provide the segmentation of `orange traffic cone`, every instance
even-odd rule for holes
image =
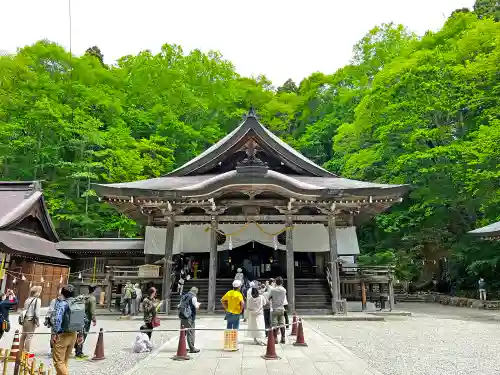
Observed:
[[[104,350],[103,331],[103,329],[101,328],[98,335],[98,339],[96,345],[94,353],[92,360],[96,361],[97,360],[101,360],[105,359]]]
[[[268,332],[268,338],[266,352],[266,353],[261,357],[267,360],[276,360],[281,358],[276,355],[275,341],[274,332],[270,329]]]
[[[186,333],[184,329],[184,326],[181,326],[180,334],[179,338],[178,347],[176,355],[171,359],[176,360],[189,360],[190,358],[188,354],[187,355],[186,337]]]
[[[296,336],[297,334],[297,317],[294,312],[292,322],[292,329],[290,335],[291,336]]]
[[[11,348],[9,359],[9,361],[13,362],[17,360],[17,358],[19,351],[20,337],[19,330],[16,330],[14,336],[13,342]]]
[[[300,318],[298,321],[298,325],[296,342],[292,344],[295,346],[308,346],[304,339],[304,334],[302,321]]]

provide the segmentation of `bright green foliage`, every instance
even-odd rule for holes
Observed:
[[[22,49],[16,55],[0,57],[0,178],[8,180],[43,179],[51,213],[62,237],[95,236],[136,236],[142,229],[108,206],[99,202],[90,187],[91,182],[121,182],[160,176],[194,157],[235,127],[252,104],[271,130],[319,164],[344,177],[372,181],[410,184],[413,188],[405,202],[364,224],[358,231],[363,254],[359,262],[376,264],[389,263],[396,265],[398,278],[408,280],[416,277],[422,269],[422,260],[448,256],[451,272],[461,288],[468,288],[481,275],[493,286],[500,278],[500,250],[498,246],[471,237],[465,233],[474,228],[500,219],[500,23],[495,22],[496,1],[478,1],[472,13],[464,9],[455,11],[440,31],[419,38],[401,26],[389,24],[373,28],[355,47],[351,63],[332,74],[314,73],[296,85],[291,79],[275,89],[266,77],[245,78],[238,75],[231,63],[215,52],[203,53],[196,50],[186,54],[179,46],[165,44],[157,55],[147,51],[121,58],[115,66],[105,66],[100,49],[92,46],[83,57],[72,57],[59,46],[43,41]]]
[[[496,21],[500,21],[500,2],[497,0],[476,0],[474,6],[474,11],[479,18],[491,17]]]

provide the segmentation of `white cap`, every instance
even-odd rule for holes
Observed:
[[[234,280],[232,284],[233,288],[237,288],[241,287],[241,281],[239,280]]]
[[[239,267],[237,270],[238,273],[241,273],[242,271],[241,267],[240,269]]]

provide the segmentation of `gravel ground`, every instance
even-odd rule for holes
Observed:
[[[121,375],[131,368],[138,362],[146,357],[148,353],[137,354],[132,352],[132,345],[135,340],[136,333],[104,333],[105,355],[106,359],[101,361],[81,360],[77,360],[73,358],[70,361],[70,372],[81,375]],[[106,330],[126,330],[139,329],[142,323],[142,320],[120,320],[115,316],[98,317],[98,322],[96,327],[92,327],[90,331],[98,331],[100,327]],[[51,362],[51,358],[48,357],[49,343],[49,335],[36,335],[32,342],[32,349],[38,361],[41,360],[48,366]],[[12,326],[11,332],[5,334],[0,343],[0,347],[9,349],[12,343],[14,332],[18,328],[17,315],[12,315],[10,318]],[[170,338],[177,336],[176,332],[154,332],[152,338],[153,344],[157,347],[161,345]],[[88,336],[84,347],[84,351],[91,359],[96,344],[98,335],[92,334]],[[179,324],[176,320],[162,320],[161,325],[162,329],[178,328]],[[47,328],[42,326],[36,331],[45,332],[50,332]]]
[[[398,307],[412,312],[413,316],[409,318],[391,318],[384,322],[344,322],[318,321],[310,322],[327,334],[338,341],[372,366],[387,375],[487,375],[500,374],[500,341],[498,337],[500,323],[494,319],[486,319],[484,314],[473,312],[466,308],[449,308],[443,310],[439,307],[422,307],[405,305]],[[477,320],[472,317],[478,315]]]

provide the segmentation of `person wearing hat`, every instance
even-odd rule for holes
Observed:
[[[181,321],[181,328],[187,328],[186,335],[187,341],[190,353],[197,353],[201,351],[195,347],[195,325],[196,313],[200,306],[200,304],[197,300],[198,287],[192,287],[189,292],[188,292],[182,296],[179,305],[178,304],[179,317]]]
[[[75,344],[75,359],[85,359],[89,356],[84,355],[83,350],[83,345],[86,340],[88,332],[90,331],[91,321],[93,326],[97,325],[96,324],[96,305],[97,301],[94,293],[96,289],[97,285],[88,285],[88,294],[85,298],[85,318],[84,329],[80,336],[81,336],[81,340],[77,340]]]
[[[232,284],[233,289],[229,291],[222,297],[221,302],[226,312],[227,329],[239,329],[240,317],[244,308],[244,301],[243,296],[240,290],[242,284],[240,280],[234,280]]]
[[[241,282],[241,286],[242,285],[244,281],[244,277],[245,278],[243,273],[242,268],[238,268],[237,271],[237,272],[234,278],[235,281],[238,280]]]

